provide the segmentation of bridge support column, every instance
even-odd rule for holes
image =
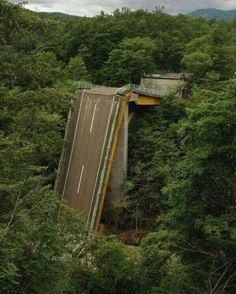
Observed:
[[[107,199],[109,206],[112,210],[115,209],[120,206],[121,203],[124,198],[124,178],[125,180],[127,174],[128,156],[128,135],[129,113],[129,108],[127,104],[127,108],[125,113],[124,122],[120,135],[113,164],[111,176],[108,191]]]

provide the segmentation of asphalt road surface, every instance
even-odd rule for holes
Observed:
[[[101,167],[103,166],[106,149],[109,135],[111,131],[111,126],[114,119],[114,115],[119,99],[115,94],[118,89],[112,88],[106,88],[100,87],[89,90],[77,91],[78,98],[74,106],[67,136],[67,146],[65,151],[62,169],[59,182],[59,192],[63,194],[68,201],[70,206],[86,215],[90,215],[92,210],[98,186]]]

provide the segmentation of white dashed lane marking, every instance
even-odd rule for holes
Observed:
[[[97,107],[98,101],[97,101],[94,108],[92,119],[90,127],[90,134],[92,132],[94,121]]]
[[[78,186],[77,190],[77,194],[79,194],[80,189],[83,176],[85,166],[83,164],[81,172]]]

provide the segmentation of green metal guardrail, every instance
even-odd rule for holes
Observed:
[[[166,91],[165,89],[160,87],[155,89],[146,87],[141,85],[129,84],[128,84],[123,87],[119,89],[119,93],[122,94],[124,94],[130,91],[132,91],[135,93],[144,94],[153,96],[160,97],[160,98],[165,96],[166,95]]]
[[[94,87],[95,87],[97,86],[93,84],[88,82],[80,81],[74,81],[73,84],[73,86],[77,88],[78,89],[90,89]]]
[[[146,87],[141,85],[129,84],[126,85],[118,89],[117,93],[123,95],[130,91],[133,91],[134,93],[148,95],[154,96],[160,98],[166,96],[166,89],[162,87],[159,87],[155,89]],[[72,84],[78,89],[90,89],[96,87],[100,87],[91,83],[80,81],[76,81]]]

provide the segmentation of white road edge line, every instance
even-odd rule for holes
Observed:
[[[64,195],[67,183],[69,173],[72,157],[73,152],[76,138],[78,127],[80,115],[83,101],[85,91],[84,89],[82,95],[81,99],[79,111],[76,124],[76,127],[73,140],[71,153],[70,155],[68,167],[66,175],[66,177],[63,190],[62,194]]]
[[[92,119],[90,129],[90,134],[92,132],[93,124],[94,124],[95,114],[98,102],[99,101],[97,101],[94,108]]]
[[[80,178],[77,190],[77,194],[79,194],[82,180],[85,166],[83,164],[80,176]]]
[[[90,208],[87,220],[87,226],[88,226],[93,204],[95,193],[96,188],[99,175],[99,173],[102,161],[103,155],[104,153],[106,140],[108,132],[111,119],[113,109],[114,105],[114,102],[117,94],[117,90],[114,94],[111,107],[108,121],[105,135],[102,149],[102,153],[101,155],[99,164],[96,177],[95,183],[92,196],[92,200],[90,206]]]

